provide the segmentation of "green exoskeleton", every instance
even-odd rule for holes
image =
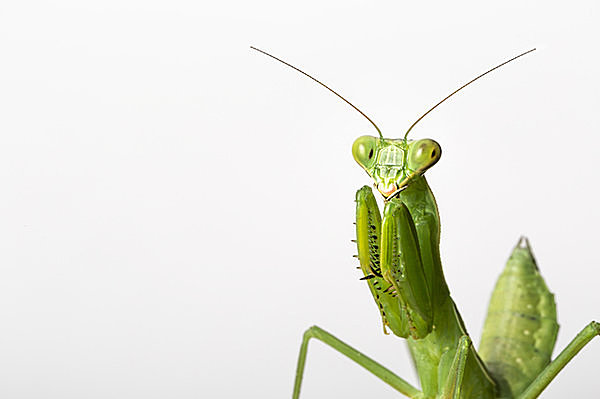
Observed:
[[[451,96],[474,81],[505,64],[534,50],[530,50],[483,73],[443,99],[413,123],[402,139],[385,139],[373,121],[340,95],[316,79],[293,66],[267,53],[264,53],[299,71],[334,93],[367,118],[379,133],[379,137],[363,136],[354,141],[352,152],[357,163],[367,172],[384,201],[383,214],[379,209],[371,187],[363,186],[356,194],[356,239],[360,268],[381,315],[384,330],[406,339],[418,373],[421,389],[417,388],[381,365],[317,326],[310,327],[304,334],[298,362],[293,398],[299,397],[308,345],[310,338],[319,339],[350,358],[409,398],[470,398],[474,399],[501,398],[535,399],[566,364],[594,337],[600,334],[600,323],[592,322],[583,329],[555,359],[551,360],[558,330],[554,297],[547,287],[539,272],[528,241],[522,237],[512,253],[492,295],[478,352],[474,347],[445,281],[439,253],[440,223],[436,202],[423,174],[441,158],[441,147],[432,139],[408,140],[408,133],[422,118]]]

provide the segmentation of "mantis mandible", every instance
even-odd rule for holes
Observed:
[[[592,320],[555,359],[551,360],[558,330],[554,298],[540,274],[527,239],[521,237],[493,291],[478,352],[474,347],[445,281],[439,253],[440,229],[439,215],[434,197],[423,174],[441,158],[441,147],[432,139],[408,140],[408,132],[430,112],[457,92],[492,71],[534,50],[527,51],[487,71],[460,87],[435,105],[413,123],[401,139],[386,139],[371,119],[342,96],[318,80],[290,64],[261,50],[252,47],[307,76],[339,97],[366,118],[377,129],[378,137],[362,136],[355,140],[352,150],[355,161],[367,172],[384,201],[383,216],[379,210],[372,189],[366,185],[356,192],[356,239],[360,269],[381,315],[384,330],[406,339],[419,376],[421,390],[415,387],[383,366],[317,326],[310,327],[304,334],[300,350],[293,393],[293,399],[299,398],[309,339],[318,339],[353,360],[407,397],[421,399],[430,398],[449,399],[470,398],[475,399],[508,398],[529,399],[536,398],[571,359],[600,332],[600,324]]]

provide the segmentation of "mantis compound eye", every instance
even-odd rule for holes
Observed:
[[[424,139],[413,142],[409,151],[408,164],[409,169],[416,171],[425,171],[436,163],[441,158],[441,148],[439,144],[433,140],[429,139]]]
[[[370,136],[362,136],[354,141],[352,148],[352,153],[355,161],[365,169],[370,168],[374,163],[376,158],[377,142],[377,138]]]

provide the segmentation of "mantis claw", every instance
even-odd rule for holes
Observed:
[[[400,200],[391,200],[386,204],[382,228],[381,270],[385,280],[393,286],[403,309],[406,313],[411,337],[415,339],[422,338],[430,333],[433,326],[433,312],[430,294],[423,268],[417,234],[414,222],[406,206]]]

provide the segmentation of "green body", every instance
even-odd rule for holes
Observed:
[[[375,361],[317,326],[310,327],[304,334],[299,356],[293,395],[294,399],[299,397],[310,338],[319,339],[357,363],[406,396],[419,399],[483,399],[506,398],[535,399],[568,362],[594,337],[600,334],[600,323],[592,322],[584,328],[555,359],[551,359],[558,329],[554,299],[539,272],[527,241],[522,238],[514,250],[493,292],[478,354],[474,347],[446,284],[439,255],[440,229],[439,215],[434,197],[423,175],[441,157],[441,148],[435,141],[427,139],[412,141],[406,138],[411,129],[430,112],[464,87],[504,65],[534,50],[529,50],[479,75],[440,101],[412,124],[402,140],[384,139],[379,129],[371,119],[342,96],[318,80],[290,64],[261,50],[252,48],[300,72],[335,94],[370,121],[381,137],[362,136],[354,142],[352,150],[355,160],[368,173],[384,200],[383,217],[371,189],[366,186],[357,191],[356,225],[358,256],[364,277],[381,315],[384,328],[407,340],[420,379],[421,391]]]
[[[416,366],[424,396],[433,398],[443,394],[444,389],[452,383],[453,375],[451,371],[461,338],[468,335],[447,287],[442,269],[439,252],[440,233],[438,212],[434,197],[422,173],[439,159],[441,152],[439,145],[431,140],[412,142],[401,140],[383,140],[372,137],[362,137],[355,142],[354,150],[355,160],[374,178],[376,187],[393,199],[386,200],[383,221],[378,220],[379,211],[370,188],[366,186],[357,192],[357,244],[361,267],[381,313],[384,326],[388,326],[395,335],[408,339],[408,344]],[[494,397],[496,389],[494,381],[471,345],[468,350],[463,380],[461,397],[477,398]],[[381,265],[379,274],[372,265]],[[395,158],[390,153],[398,153]],[[369,219],[362,215],[372,215]]]
[[[394,140],[365,136],[356,140],[353,146],[354,158],[373,180],[384,201],[383,214],[379,209],[371,188],[365,185],[356,193],[356,224],[358,256],[363,275],[380,313],[385,333],[389,329],[394,335],[406,339],[419,377],[421,391],[381,365],[316,326],[312,327],[305,333],[297,369],[294,398],[299,396],[309,338],[321,340],[357,362],[405,395],[412,398],[450,399],[536,398],[573,356],[595,336],[600,333],[600,325],[592,321],[553,362],[551,358],[558,330],[554,298],[540,275],[529,245],[525,239],[521,239],[510,257],[493,293],[484,327],[479,353],[475,349],[446,284],[439,255],[440,225],[436,202],[423,174],[440,159],[442,148],[433,140]]]

